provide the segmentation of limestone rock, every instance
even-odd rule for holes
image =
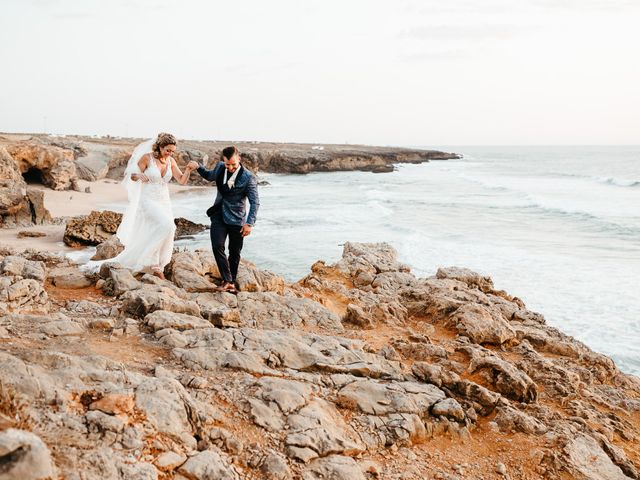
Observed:
[[[0,227],[28,226],[33,220],[30,207],[30,203],[27,195],[27,186],[18,166],[14,160],[4,147],[0,146]]]
[[[22,230],[17,233],[17,238],[41,238],[47,236],[47,234],[43,232],[30,230]]]
[[[131,150],[115,145],[103,144],[95,142],[82,142],[73,146],[76,158],[75,162],[78,175],[81,179],[89,181],[94,181],[102,179],[106,177],[111,167],[115,167],[124,160],[128,159],[131,154]]]
[[[143,317],[157,310],[164,310],[172,312],[200,316],[200,307],[193,301],[181,299],[172,289],[158,286],[145,285],[138,289],[125,292],[121,297],[123,301],[123,311],[135,317]]]
[[[73,152],[69,150],[54,146],[38,144],[33,142],[19,142],[7,146],[6,150],[16,162],[20,170],[23,174],[30,171],[37,172],[43,184],[55,190],[66,190],[71,189],[73,184],[78,180]]]
[[[187,455],[182,455],[172,451],[168,451],[170,452],[165,452],[159,455],[154,462],[154,463],[158,469],[164,472],[172,471],[179,467],[180,465],[184,464],[187,459]]]
[[[283,278],[273,273],[266,270],[260,270],[254,265],[247,261],[242,261],[238,270],[237,282],[241,292],[271,292],[282,293],[285,287],[285,283]]]
[[[470,372],[476,372],[480,370],[486,369],[491,378],[494,389],[506,396],[515,400],[528,403],[537,401],[538,391],[537,386],[533,381],[526,373],[507,361],[503,360],[493,353],[476,348],[470,347],[464,347],[459,350],[470,353],[472,359],[469,368]]]
[[[146,462],[139,461],[135,463],[119,462],[119,468],[120,478],[135,480],[158,480],[158,473],[155,467],[151,464]]]
[[[39,261],[32,261],[20,256],[5,256],[0,263],[0,275],[12,275],[21,277],[27,279],[33,279],[39,282],[44,282],[46,275],[46,268],[44,263]]]
[[[124,250],[124,246],[120,242],[116,235],[112,235],[111,237],[96,246],[96,252],[90,260],[103,260],[112,258],[116,256]]]
[[[74,267],[58,267],[49,271],[48,278],[56,287],[68,289],[79,289],[87,287],[93,284],[92,280],[83,272]]]
[[[190,479],[197,480],[238,480],[240,478],[234,469],[223,456],[223,454],[217,450],[205,450],[188,459],[178,470],[179,473]]]
[[[370,329],[374,327],[376,323],[374,318],[372,314],[364,309],[358,305],[351,303],[347,305],[346,312],[344,319],[345,322],[364,328]]]
[[[450,354],[444,347],[434,344],[429,341],[411,341],[395,340],[391,348],[395,348],[395,350],[405,358],[421,361],[426,361],[435,357],[438,358],[447,358]]]
[[[68,320],[56,320],[42,324],[39,329],[43,333],[49,336],[57,337],[58,336],[74,336],[83,334],[85,331],[84,327],[80,324],[74,321],[66,319]]]
[[[196,223],[189,220],[185,218],[180,217],[175,219],[176,230],[175,235],[176,238],[181,238],[186,236],[190,236],[201,232],[209,228],[205,225]]]
[[[243,325],[272,329],[290,327],[298,327],[303,325],[318,326],[342,332],[343,328],[338,316],[318,303],[308,299],[302,298],[284,297],[272,292],[254,293],[241,292],[237,295],[240,309],[240,316]]]
[[[545,433],[549,430],[544,424],[524,412],[518,410],[509,406],[506,405],[500,406],[496,409],[497,412],[494,420],[503,432],[522,432],[527,434],[540,435]]]
[[[26,196],[26,185],[24,181],[14,182],[0,178],[0,226],[4,227],[25,226],[30,225],[32,221],[29,202]]]
[[[0,470],[0,480],[43,480],[52,478],[57,474],[48,448],[44,442],[35,434],[23,430],[7,429],[0,432],[0,458],[2,458],[2,466]]]
[[[269,431],[276,432],[281,431],[284,426],[284,420],[282,415],[275,407],[255,399],[252,398],[248,400],[250,407],[249,413],[251,418],[255,424]]]
[[[367,480],[362,471],[354,459],[350,457],[338,455],[329,455],[329,456],[315,460],[303,471],[302,480],[321,480],[325,479],[340,480]]]
[[[241,329],[228,329],[224,335],[218,331],[213,332],[198,330],[188,331],[184,333],[189,343],[198,347],[174,349],[174,355],[189,367],[198,366],[205,369],[216,369],[221,367],[236,368],[262,374],[275,372],[274,368],[290,368],[302,371],[318,370],[334,373],[349,373],[361,376],[395,378],[401,378],[399,367],[381,357],[364,352],[358,343],[343,338],[302,333],[284,330],[262,330],[243,328]],[[232,351],[232,344],[236,349]]]
[[[267,479],[268,480],[292,480],[293,476],[284,457],[274,452],[270,452],[265,458],[261,464],[260,469]]]
[[[42,190],[31,187],[27,187],[26,192],[26,196],[29,203],[31,214],[31,219],[34,224],[39,225],[47,224],[52,221],[52,217],[49,211],[44,204],[44,193]]]
[[[217,267],[211,253],[198,251],[194,252],[184,251],[186,252],[177,252],[173,257],[169,267],[171,280],[178,286],[189,292],[204,292],[211,291],[215,288],[215,284],[210,281],[209,277],[216,278],[220,277]]]
[[[4,146],[0,146],[0,178],[14,184],[20,184],[21,188],[25,188],[25,183],[17,163]]]
[[[143,285],[134,277],[130,270],[117,264],[111,264],[107,262],[101,266],[100,275],[105,281],[102,290],[107,295],[119,296],[125,293],[133,291],[142,288]]]
[[[137,387],[135,393],[136,406],[142,411],[158,431],[179,439],[184,435],[193,435],[193,429],[190,416],[191,399],[184,388],[178,381],[168,378],[149,378]]]
[[[499,345],[516,338],[516,332],[502,317],[499,313],[494,310],[490,310],[480,305],[472,304],[467,304],[460,307],[451,318],[451,323],[455,325],[459,333],[468,337],[475,343],[481,344],[486,343]]]
[[[199,307],[201,316],[212,324],[218,327],[238,327],[241,323],[240,312],[238,308],[238,300],[236,296],[229,293],[218,292],[214,293],[201,293],[195,300]]]
[[[201,318],[190,315],[165,311],[157,310],[146,316],[144,320],[155,332],[167,328],[171,328],[177,330],[185,330],[197,328],[211,328],[212,326],[210,322]]]
[[[135,405],[135,399],[131,394],[117,393],[107,393],[99,399],[91,403],[89,407],[92,410],[97,410],[110,415],[119,415],[132,413]]]
[[[488,413],[492,412],[501,399],[501,395],[490,390],[472,381],[460,378],[458,374],[452,371],[448,371],[438,365],[432,365],[422,362],[415,362],[412,368],[412,373],[421,380],[439,387],[445,387],[466,399],[476,402]]]
[[[483,276],[469,269],[460,267],[449,267],[447,268],[439,268],[436,273],[436,278],[441,279],[453,279],[465,283],[470,287],[474,287],[484,291],[490,291],[494,289],[493,282],[490,277]]]
[[[345,422],[333,404],[318,398],[313,400],[294,414],[288,416],[287,420],[291,433],[285,438],[285,443],[288,447],[288,455],[306,462],[311,458],[322,457],[332,453],[339,453],[352,455],[363,452],[365,448],[355,432]],[[309,453],[300,455],[301,451]]]
[[[337,264],[338,268],[348,271],[355,276],[360,271],[371,271],[374,275],[383,272],[403,271],[408,272],[409,268],[405,265],[398,262],[396,250],[387,243],[379,243],[375,244],[347,242],[344,246],[342,259]]]
[[[576,479],[611,480],[627,480],[629,477],[625,475],[621,468],[613,463],[611,459],[593,438],[583,434],[579,434],[565,445],[561,462],[566,466]]]
[[[402,413],[400,414],[378,415],[364,415],[356,417],[355,421],[359,427],[359,433],[369,449],[382,448],[386,448],[392,445],[404,445],[408,446],[423,443],[434,435],[432,427],[429,430],[419,415],[415,414],[410,414]]]
[[[438,403],[434,404],[431,410],[432,415],[439,415],[447,417],[460,422],[465,419],[465,413],[462,407],[454,398],[448,398],[437,402]]]
[[[359,379],[343,387],[338,394],[338,403],[347,408],[356,408],[365,413],[376,415],[383,415],[393,413],[414,413],[420,416],[428,415],[432,406],[445,398],[445,393],[433,385],[420,384],[411,382],[403,382],[385,383],[368,379]]]
[[[0,302],[14,309],[29,310],[41,310],[46,307],[48,300],[48,296],[41,283],[33,279],[18,279],[22,277],[0,277]]]
[[[97,245],[106,241],[115,233],[122,219],[122,214],[109,211],[92,211],[89,215],[74,217],[67,222],[63,239],[64,243],[69,246],[74,247],[92,245]]]
[[[102,317],[106,317],[111,315],[112,311],[111,307],[106,306],[86,300],[82,300],[78,301],[66,301],[66,308],[71,315],[76,314],[77,316],[90,317],[95,320],[99,320]]]
[[[29,366],[22,360],[8,353],[0,351],[0,368],[3,373],[2,380],[3,385],[13,388],[19,393],[34,398],[42,393],[42,389],[47,380],[38,374],[42,373],[36,368]]]
[[[88,427],[89,433],[103,433],[108,432],[119,433],[123,432],[125,425],[124,420],[118,416],[110,415],[98,410],[94,410],[86,412],[85,416]]]

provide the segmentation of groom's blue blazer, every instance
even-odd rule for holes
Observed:
[[[259,199],[257,185],[257,180],[254,174],[243,166],[235,179],[234,187],[225,191],[218,189],[214,204],[214,207],[222,207],[222,215],[224,223],[231,225],[244,225],[245,223],[253,226],[256,222],[259,205]],[[209,170],[203,166],[199,166],[197,170],[200,175],[207,180],[215,182],[218,176],[222,174],[225,168],[224,162],[220,161],[213,169]],[[247,198],[250,204],[248,217],[246,213],[246,202]]]

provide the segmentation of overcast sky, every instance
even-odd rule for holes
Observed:
[[[185,138],[414,145],[579,144],[640,144],[640,0],[226,0],[0,0],[0,131],[150,136],[164,130]]]

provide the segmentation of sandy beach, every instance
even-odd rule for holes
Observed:
[[[93,182],[79,180],[80,191],[56,191],[40,185],[31,185],[29,186],[43,190],[45,206],[55,219],[86,215],[95,210],[113,209],[114,204],[124,204],[128,201],[125,189],[115,180],[104,179]],[[0,245],[12,247],[20,251],[31,249],[53,252],[70,252],[77,249],[69,247],[63,243],[63,238],[66,222],[60,220],[59,223],[48,225],[35,225],[27,227],[7,228],[0,229]],[[172,197],[196,190],[206,189],[211,187],[181,185],[173,183],[169,186]],[[45,234],[45,236],[33,237],[18,237],[19,232],[37,232]],[[90,188],[90,193],[85,193],[86,186]]]

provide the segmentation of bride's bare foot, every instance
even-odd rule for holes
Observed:
[[[162,270],[159,268],[154,267],[153,269],[152,267],[152,274],[157,277],[163,280],[167,280],[166,279]]]

